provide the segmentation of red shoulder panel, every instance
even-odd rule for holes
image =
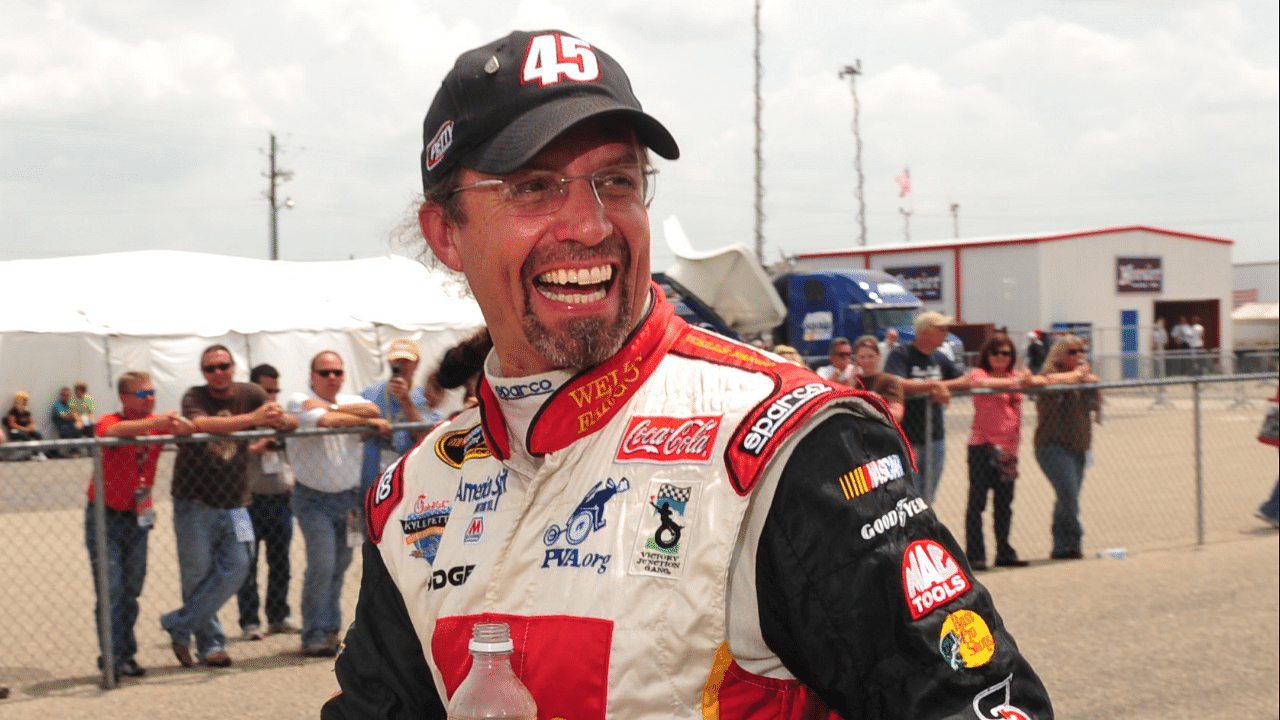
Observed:
[[[392,511],[402,501],[404,494],[404,457],[389,466],[379,480],[368,492],[365,499],[366,521],[369,538],[375,543],[380,543],[384,529]]]
[[[736,491],[744,496],[751,491],[764,469],[788,436],[828,403],[840,398],[860,398],[881,412],[890,423],[896,426],[885,402],[876,394],[825,381],[807,368],[785,361],[775,360],[754,348],[691,327],[673,346],[672,353],[765,374],[773,378],[774,388],[770,395],[754,407],[730,438],[725,457],[728,473]]]

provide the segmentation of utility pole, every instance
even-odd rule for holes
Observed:
[[[754,85],[755,161],[755,246],[758,261],[764,266],[764,240],[763,225],[764,221],[763,196],[762,112],[762,103],[761,84],[763,71],[761,57],[762,34],[761,27],[761,0],[754,0],[754,51],[755,73]]]
[[[287,209],[295,206],[291,198],[287,198],[281,203],[277,203],[277,187],[292,178],[294,172],[277,168],[277,143],[275,134],[270,132],[269,171],[263,175],[269,179],[268,190],[263,193],[269,201],[270,260],[279,260],[278,243],[278,223],[277,214],[279,209],[283,208]]]
[[[959,238],[958,220],[958,214],[960,206],[958,203],[951,203],[950,207],[950,211],[953,217],[953,237],[957,239]]]
[[[909,211],[904,208],[900,207],[899,210],[904,219],[904,236],[906,244],[910,242],[910,232],[909,221],[912,211]]]
[[[856,77],[861,74],[861,62],[858,58],[853,65],[846,65],[839,73],[839,78],[849,77],[850,90],[853,103],[853,113],[852,130],[855,140],[855,155],[854,164],[857,177],[857,188],[859,235],[858,245],[865,246],[867,238],[865,212],[865,203],[863,191],[864,183],[864,176],[862,166],[862,143],[859,126],[860,105],[856,91]]]

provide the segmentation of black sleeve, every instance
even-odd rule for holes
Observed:
[[[399,590],[392,580],[374,543],[367,540],[363,545],[363,572],[355,618],[347,633],[343,647],[335,663],[335,670],[341,691],[325,703],[321,711],[321,720],[446,720],[445,708],[437,692],[420,643]]]
[[[987,590],[975,580],[959,544],[909,485],[913,472],[898,432],[879,420],[842,413],[823,422],[801,440],[784,468],[759,541],[756,564],[758,602],[763,638],[793,674],[845,718],[908,718],[919,720],[1024,717],[1000,712],[1006,706],[1038,720],[1053,718],[1048,693],[1007,632]]]

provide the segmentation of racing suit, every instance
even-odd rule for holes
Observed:
[[[379,480],[366,499],[369,532],[358,608],[335,668],[342,690],[324,706],[322,718],[445,718],[444,705],[470,669],[466,643],[477,620],[507,621],[516,646],[511,663],[538,703],[540,719],[599,720],[606,718],[1052,718],[1048,695],[1006,631],[987,591],[973,578],[958,544],[911,488],[912,457],[883,403],[875,396],[824,382],[808,370],[683,323],[655,286],[655,301],[646,319],[613,359],[573,377],[557,372],[514,381],[498,377],[491,355],[478,406],[437,429]]]

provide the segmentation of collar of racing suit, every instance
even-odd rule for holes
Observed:
[[[530,423],[525,441],[529,454],[539,457],[562,449],[604,427],[640,388],[688,325],[676,316],[661,287],[654,282],[651,286],[653,300],[650,310],[619,352],[598,366],[582,371],[552,393]],[[498,399],[487,378],[482,376],[478,394],[483,432],[493,454],[504,461],[512,457],[507,425]]]

